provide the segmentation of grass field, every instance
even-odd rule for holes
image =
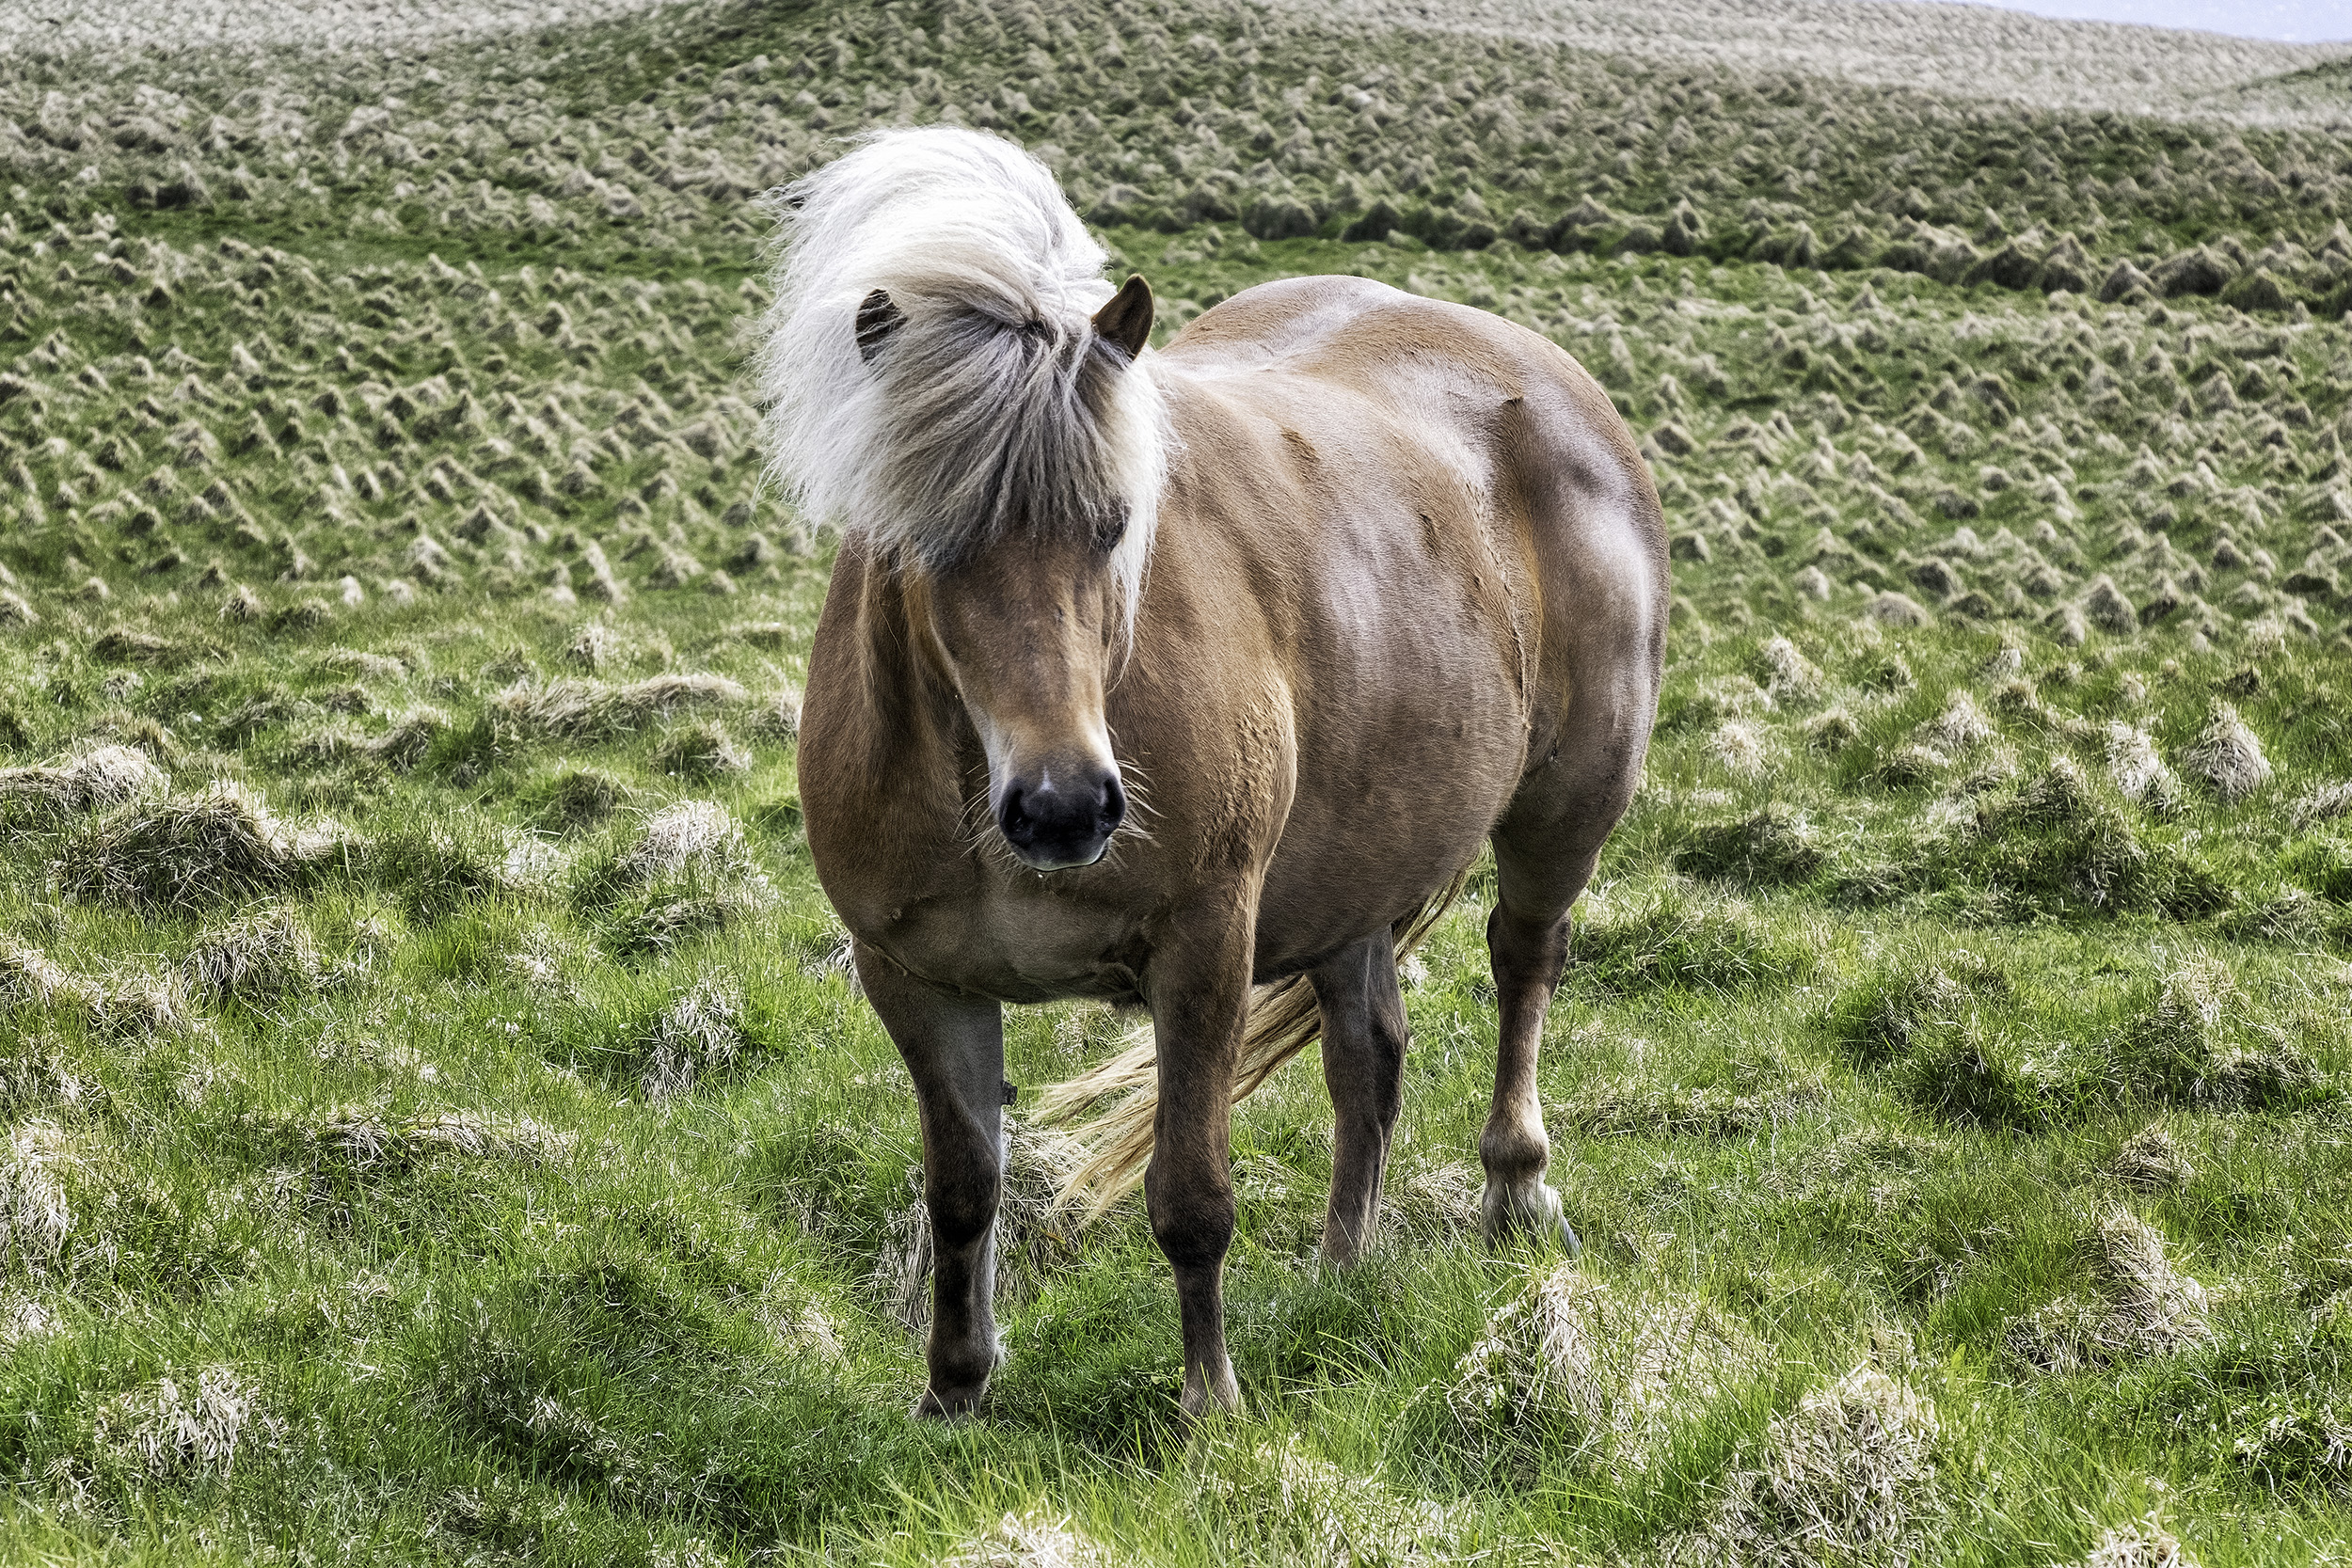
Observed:
[[[496,9],[314,12],[83,5],[0,53],[0,1549],[6,1561],[506,1563],[2318,1563],[2352,1560],[2352,56],[1915,8],[1835,11],[1694,2],[1651,30],[1635,9],[979,3],[748,7],[708,1],[523,24]],[[764,298],[758,193],[809,167],[861,125],[952,119],[1022,138],[1162,297],[1161,334],[1258,279],[1349,271],[1503,313],[1573,350],[1643,436],[1675,531],[1670,675],[1646,784],[1587,898],[1542,1070],[1556,1182],[1589,1249],[1575,1267],[1476,1243],[1474,1149],[1493,1054],[1480,877],[1410,973],[1414,1048],[1380,1250],[1343,1276],[1312,1264],[1332,1153],[1319,1077],[1295,1066],[1239,1115],[1230,1320],[1246,1415],[1184,1428],[1174,1294],[1137,1206],[1082,1229],[1043,1201],[1060,1148],[1020,1126],[1000,1270],[1009,1354],[982,1420],[921,1428],[914,1104],[806,862],[793,773],[798,689],[833,545],[762,494],[745,332]],[[1127,1021],[1072,1006],[1010,1016],[1010,1076],[1040,1086],[1112,1050]]]

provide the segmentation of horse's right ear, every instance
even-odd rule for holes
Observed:
[[[876,289],[869,293],[861,303],[855,317],[855,340],[862,360],[870,364],[892,333],[904,325],[905,317],[883,289]]]
[[[1138,273],[1131,276],[1123,287],[1092,318],[1093,328],[1100,336],[1122,348],[1133,360],[1148,342],[1153,320],[1153,298],[1150,286]]]

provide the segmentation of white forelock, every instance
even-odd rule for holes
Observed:
[[[1066,201],[1048,168],[1009,141],[956,128],[879,132],[782,193],[783,242],[760,363],[773,473],[804,514],[905,559],[937,567],[1009,529],[1086,530],[1123,506],[1128,527],[1112,561],[1130,621],[1150,552],[1167,463],[1168,421],[1148,349],[1134,362],[1093,330],[1090,317],[1115,292],[1102,275],[1107,258]],[[882,289],[902,319],[867,361],[855,340],[860,303]]]

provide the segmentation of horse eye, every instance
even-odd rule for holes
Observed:
[[[1122,514],[1106,519],[1097,526],[1092,543],[1097,551],[1107,552],[1116,547],[1123,539],[1127,527],[1126,516]]]

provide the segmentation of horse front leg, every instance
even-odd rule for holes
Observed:
[[[995,1002],[948,992],[914,977],[879,952],[859,942],[852,950],[860,982],[910,1070],[917,1100],[924,1152],[924,1196],[930,1219],[933,1257],[933,1306],[927,1346],[928,1387],[913,1413],[934,1418],[962,1413],[977,1405],[1001,1352],[993,1309],[994,1223],[1001,1196],[1003,1071],[1001,1006]]]
[[[1178,935],[1152,954],[1147,976],[1157,1058],[1158,1093],[1154,1146],[1144,1181],[1154,1237],[1172,1267],[1180,1301],[1185,1365],[1181,1404],[1187,1416],[1239,1409],[1240,1396],[1224,1338],[1221,1269],[1234,1231],[1235,1211],[1230,1170],[1230,1127],[1233,1080],[1248,1012],[1252,963],[1253,910],[1228,908],[1222,921],[1177,921]]]

